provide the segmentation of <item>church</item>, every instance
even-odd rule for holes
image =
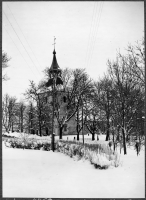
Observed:
[[[53,97],[52,92],[46,92],[46,96],[47,100],[46,103],[51,104],[53,104],[54,101],[54,131],[55,135],[59,135],[60,132],[59,127],[59,122],[62,122],[67,116],[70,111],[71,110],[67,108],[68,102],[68,92],[67,92],[63,89],[57,89],[56,85],[62,84],[63,86],[63,82],[61,78],[61,70],[57,62],[56,54],[55,47],[53,53],[53,58],[51,66],[49,70],[50,73],[54,73],[54,71],[57,75],[57,77],[55,77],[55,84],[54,91],[55,89],[55,94]],[[76,129],[77,124],[75,119],[75,115],[68,120],[64,120],[62,132],[62,135],[75,135],[77,134]],[[51,86],[53,84],[53,80],[50,78],[46,84],[47,87]],[[60,72],[58,76],[57,72]]]

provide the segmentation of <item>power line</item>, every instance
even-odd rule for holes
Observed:
[[[86,63],[88,52],[90,42],[91,36],[91,32],[93,25],[94,14],[96,9],[96,3],[95,1],[92,15],[92,22],[91,23],[89,35],[87,49],[86,54],[85,63]],[[98,4],[98,3],[97,2],[97,4]]]
[[[10,11],[13,17],[21,32],[24,38],[28,45],[34,56],[37,61],[39,66],[40,66],[40,65],[33,51],[32,50],[32,49],[29,44],[21,29],[15,17],[14,16],[14,15],[11,10],[7,3],[6,4]]]
[[[93,40],[92,51],[92,53],[95,51],[94,50],[96,39],[96,37],[99,27],[101,17],[103,5],[104,2],[103,1],[100,7],[99,14],[99,19],[97,23],[98,23],[97,26],[96,30],[95,31],[95,36]],[[92,54],[91,55],[90,60],[92,60],[92,56],[93,54]]]
[[[91,62],[91,60],[94,49],[95,42],[96,38],[96,34],[98,27],[100,19],[100,14],[101,12],[100,13],[101,9],[102,4],[101,6],[102,3],[101,3],[98,10],[98,15],[96,19],[95,24],[93,35],[92,39],[91,46],[89,54],[89,59],[88,60],[87,67]]]
[[[99,10],[97,10],[98,8],[98,2],[97,5],[94,14],[95,12],[94,16],[92,25],[93,24],[94,25],[90,28],[92,28],[91,34],[91,38],[89,47],[89,51],[87,59],[87,67],[90,59],[90,54],[92,53],[91,50],[92,52],[93,40],[95,32],[95,29],[97,25],[96,21],[98,20],[99,13],[100,12],[96,12]],[[98,13],[97,16],[96,14],[97,13]],[[100,2],[99,5],[100,7]]]
[[[3,11],[5,16],[9,22],[14,31],[22,45],[26,52],[29,57],[37,70],[38,70],[34,63],[26,49],[18,35],[11,23],[8,18],[4,11],[3,9]],[[38,72],[39,72],[40,71],[38,71]]]
[[[7,33],[13,42],[19,52],[24,60],[28,66],[29,66],[27,62],[19,50],[17,46],[12,38],[8,32],[4,24],[4,27]],[[34,74],[34,73],[31,68],[28,69],[31,69],[32,73]]]
[[[103,6],[103,2],[102,2],[99,7],[98,12],[97,18],[95,20],[95,27],[94,25],[92,35],[90,49],[87,62],[87,68],[91,62],[92,57],[94,50],[95,43],[96,39],[96,34],[98,30],[101,16]]]

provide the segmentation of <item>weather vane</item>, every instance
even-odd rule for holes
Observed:
[[[56,39],[54,35],[54,43],[51,45],[54,45],[54,50],[55,48],[55,43],[56,45],[55,41]]]

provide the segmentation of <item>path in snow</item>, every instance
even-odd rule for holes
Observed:
[[[75,161],[71,158],[61,153],[36,150],[27,150],[6,148],[3,142],[3,197],[18,197],[29,198],[27,197],[35,198],[33,197],[40,198],[145,198],[144,160],[144,151],[138,158],[135,152],[131,151],[126,156],[122,155],[123,161],[123,166],[117,168],[113,168],[106,170],[100,170],[96,169],[87,161]]]

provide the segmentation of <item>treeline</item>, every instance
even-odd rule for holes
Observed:
[[[145,115],[144,111],[145,89],[145,78],[144,65],[145,59],[144,38],[135,45],[128,45],[126,56],[119,53],[117,55],[115,61],[108,60],[107,64],[108,68],[106,73],[99,81],[93,81],[88,75],[84,69],[76,69],[74,70],[66,69],[62,71],[63,86],[56,86],[56,91],[60,91],[61,90],[66,92],[67,96],[67,110],[65,114],[61,116],[59,103],[57,101],[57,96],[55,103],[55,116],[59,124],[60,136],[60,140],[62,137],[62,131],[67,122],[75,115],[77,124],[76,129],[78,140],[79,138],[81,130],[88,130],[92,135],[92,139],[95,140],[95,134],[97,134],[97,141],[98,139],[98,134],[102,133],[106,134],[106,140],[113,140],[114,149],[119,142],[124,149],[124,154],[126,154],[126,144],[131,142],[132,139],[143,141],[144,133],[144,127]],[[32,133],[37,132],[37,134],[42,135],[42,130],[45,129],[45,133],[50,134],[52,117],[52,107],[44,95],[46,90],[49,91],[45,84],[49,78],[48,68],[46,68],[44,72],[45,74],[44,81],[36,85],[32,80],[29,87],[24,94],[26,99],[31,102],[26,105],[22,102],[16,104],[16,99],[5,95],[3,98],[3,126],[7,131],[13,128],[14,121],[18,126],[20,131],[26,130]],[[97,74],[98,72],[98,66],[97,68]],[[51,88],[50,93],[51,95]]]
[[[35,134],[39,135],[39,120],[38,120],[40,117],[37,108],[32,101],[29,101],[29,103],[24,103],[24,101],[18,102],[17,103],[17,99],[15,97],[11,97],[7,94],[6,93],[3,97],[2,106],[2,110],[3,114],[2,117],[2,121],[3,129],[7,132],[12,131],[12,132],[16,131],[19,132],[27,132],[31,134]],[[50,116],[49,115],[48,109],[45,109],[43,114],[41,116],[41,129],[45,129],[45,133],[49,134],[49,120]]]

